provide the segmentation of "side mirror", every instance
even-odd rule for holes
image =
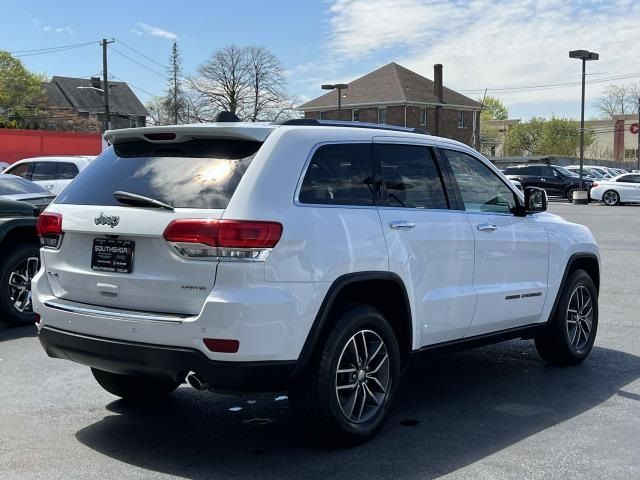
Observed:
[[[543,212],[547,210],[548,206],[548,199],[546,191],[540,188],[534,187],[528,187],[524,189],[525,205],[526,213],[534,213]]]

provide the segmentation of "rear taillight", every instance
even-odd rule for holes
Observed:
[[[62,215],[58,213],[44,212],[38,218],[36,228],[41,241],[41,245],[47,248],[51,248],[55,249],[59,248],[63,237],[62,222]]]
[[[591,187],[594,188],[599,186],[598,182],[593,182]]]
[[[172,243],[178,253],[186,258],[219,258],[260,261],[265,260],[271,250],[280,239],[282,232],[282,224],[275,222],[226,220],[180,219],[171,222],[165,230],[163,235],[166,240]]]

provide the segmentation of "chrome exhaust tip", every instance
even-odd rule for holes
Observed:
[[[194,372],[190,372],[186,377],[186,381],[190,386],[199,391],[204,391],[209,389],[209,385]]]

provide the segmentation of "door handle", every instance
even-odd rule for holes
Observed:
[[[484,231],[491,232],[496,230],[497,226],[493,224],[485,223],[480,224],[476,225],[477,230],[480,231]]]
[[[546,182],[546,179],[545,178],[541,178],[540,181],[542,182]]]
[[[411,229],[415,227],[415,223],[414,222],[402,221],[393,221],[389,224],[392,229]]]

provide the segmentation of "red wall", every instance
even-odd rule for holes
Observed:
[[[68,155],[98,155],[102,150],[102,144],[101,135],[97,133],[60,132],[50,131],[24,130],[12,129],[0,129],[0,162],[12,163],[20,159],[39,156]]]

